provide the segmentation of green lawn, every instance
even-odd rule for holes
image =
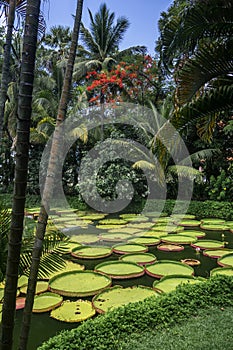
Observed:
[[[147,332],[131,336],[119,345],[119,350],[197,350],[203,349],[208,350],[233,350],[233,339],[232,335],[233,319],[233,307],[229,307],[222,310],[215,307],[207,310],[203,310],[196,316],[191,317],[185,322],[183,324],[168,328],[161,331]]]

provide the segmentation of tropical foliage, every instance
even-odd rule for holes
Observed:
[[[203,138],[208,140],[212,137],[217,118],[224,111],[229,120],[232,113],[232,100],[233,88],[232,71],[233,67],[232,60],[232,52],[233,48],[232,35],[233,27],[232,2],[227,0],[222,0],[204,1],[197,0],[186,4],[187,6],[178,14],[173,10],[172,14],[166,24],[161,30],[161,34],[159,47],[163,64],[166,69],[171,69],[173,73],[176,85],[175,98],[177,112],[182,124],[185,120],[197,123],[198,134]],[[181,9],[185,2],[179,1]]]

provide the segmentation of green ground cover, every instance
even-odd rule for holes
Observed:
[[[134,334],[127,338],[120,344],[119,349],[124,350],[144,350],[148,349],[152,350],[156,350],[160,349],[165,350],[198,350],[202,349],[209,350],[232,350],[233,346],[232,341],[233,307],[222,309],[216,307],[213,307],[206,310],[202,310],[196,315],[191,317],[183,323],[172,327],[165,327],[162,331],[156,332],[157,331],[144,332],[141,334]]]

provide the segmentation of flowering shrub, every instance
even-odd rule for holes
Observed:
[[[109,103],[121,102],[126,100],[132,102],[138,102],[144,104],[145,101],[150,99],[158,88],[157,62],[148,55],[144,57],[142,62],[131,64],[129,64],[123,61],[119,63],[116,67],[109,71],[100,71],[102,72],[92,71],[88,72],[86,79],[90,82],[86,90],[92,94],[89,100],[89,104],[99,104],[104,102]]]

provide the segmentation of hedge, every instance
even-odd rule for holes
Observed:
[[[165,327],[174,325],[183,321],[189,317],[198,314],[198,310],[207,308],[213,306],[222,307],[233,306],[233,278],[228,276],[221,276],[219,275],[198,284],[180,286],[174,291],[170,293],[162,295],[156,298],[152,297],[142,302],[132,303],[108,312],[105,314],[86,321],[77,328],[68,331],[64,331],[50,339],[37,349],[40,350],[68,350],[72,349],[87,350],[119,350],[120,341],[133,333],[154,330],[160,330]]]
[[[203,202],[199,201],[191,201],[188,208],[187,213],[194,215],[198,218],[210,217],[213,218],[219,218],[229,220],[233,220],[233,203],[229,202],[225,202],[215,201],[208,200]],[[86,204],[80,201],[79,197],[75,196],[74,197],[68,196],[67,199],[71,207],[76,209],[83,210],[87,210],[88,208]],[[40,205],[40,196],[34,195],[29,195],[26,199],[26,207],[30,208],[31,207]],[[126,208],[122,213],[131,212],[140,213],[143,209],[143,201],[139,204],[133,204]],[[175,200],[171,200],[167,199],[164,205],[163,212],[167,213],[168,215],[172,214],[173,209],[176,202]],[[0,194],[0,201],[5,203],[9,207],[11,207],[11,195],[7,194]],[[150,200],[149,203],[149,209],[152,211],[157,211],[159,201]]]
[[[190,201],[187,212],[187,214],[191,214],[196,216],[198,218],[210,217],[213,218],[219,218],[229,220],[233,220],[233,202],[225,202],[206,200],[208,201]],[[176,202],[175,200],[168,200],[164,204],[163,212],[168,213],[166,214],[171,215]],[[158,207],[158,201],[149,201],[149,210],[156,211],[156,207]],[[180,201],[181,207],[184,202]]]

